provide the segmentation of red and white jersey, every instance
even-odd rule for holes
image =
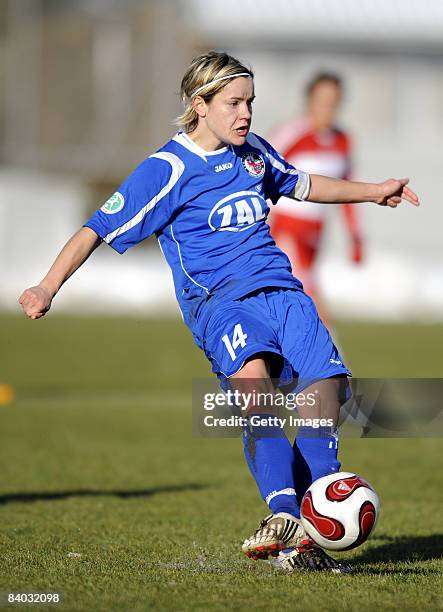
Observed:
[[[350,175],[350,141],[348,136],[342,131],[335,127],[321,133],[317,133],[312,130],[308,120],[296,119],[277,126],[270,134],[268,140],[274,147],[286,160],[297,168],[311,174],[319,174],[336,178],[347,179]],[[327,205],[309,202],[298,202],[286,197],[281,197],[272,214],[282,213],[292,216],[322,220],[329,208]]]

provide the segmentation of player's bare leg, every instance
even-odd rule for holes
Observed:
[[[326,419],[331,420],[333,427],[337,427],[340,413],[340,408],[344,399],[346,381],[346,377],[334,377],[320,380],[310,385],[303,390],[303,395],[315,398],[315,403],[312,403],[308,406],[302,403],[296,408],[301,419]]]

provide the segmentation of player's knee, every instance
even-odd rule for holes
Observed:
[[[240,370],[230,378],[236,381],[244,379],[255,379],[259,380],[269,378],[269,356],[265,353],[258,353],[253,355],[247,359]]]
[[[274,406],[274,398],[275,390],[269,375],[269,362],[265,354],[259,354],[249,358],[239,372],[230,378],[231,387],[238,392],[242,400],[244,411],[247,416],[260,413],[265,413],[272,414]]]

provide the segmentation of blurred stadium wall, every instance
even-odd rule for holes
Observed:
[[[354,135],[355,178],[377,181],[392,176],[409,176],[423,203],[420,210],[405,205],[394,211],[367,205],[361,208],[367,243],[367,259],[363,267],[354,269],[347,259],[347,243],[333,212],[319,271],[324,293],[335,316],[397,320],[441,320],[443,316],[443,270],[441,189],[443,125],[443,2],[434,0],[421,3],[414,0],[246,0],[165,0],[161,1],[75,0],[3,0],[0,4],[0,162],[0,274],[4,291],[0,293],[0,309],[16,309],[16,299],[24,287],[38,282],[62,244],[106,198],[138,162],[169,138],[174,131],[171,121],[180,112],[179,85],[182,73],[194,54],[213,48],[229,50],[251,64],[257,76],[254,130],[265,135],[273,124],[303,111],[303,85],[315,69],[333,69],[344,77],[346,93],[341,122]],[[56,308],[78,312],[119,310],[131,313],[177,312],[169,273],[153,240],[121,257],[103,246],[57,296]]]

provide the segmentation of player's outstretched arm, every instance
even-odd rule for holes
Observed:
[[[409,182],[409,178],[399,179],[389,179],[381,183],[366,183],[342,180],[319,175],[310,174],[311,186],[307,200],[322,203],[346,203],[373,202],[379,205],[395,208],[400,204],[402,200],[406,200],[415,206],[419,206],[419,200],[417,195],[407,186]]]
[[[44,316],[51,306],[52,300],[63,284],[86,260],[89,256],[100,244],[101,240],[95,232],[91,228],[84,227],[74,234],[60,252],[44,279],[36,286],[26,289],[22,294],[19,300],[25,314],[30,318],[34,320]]]

